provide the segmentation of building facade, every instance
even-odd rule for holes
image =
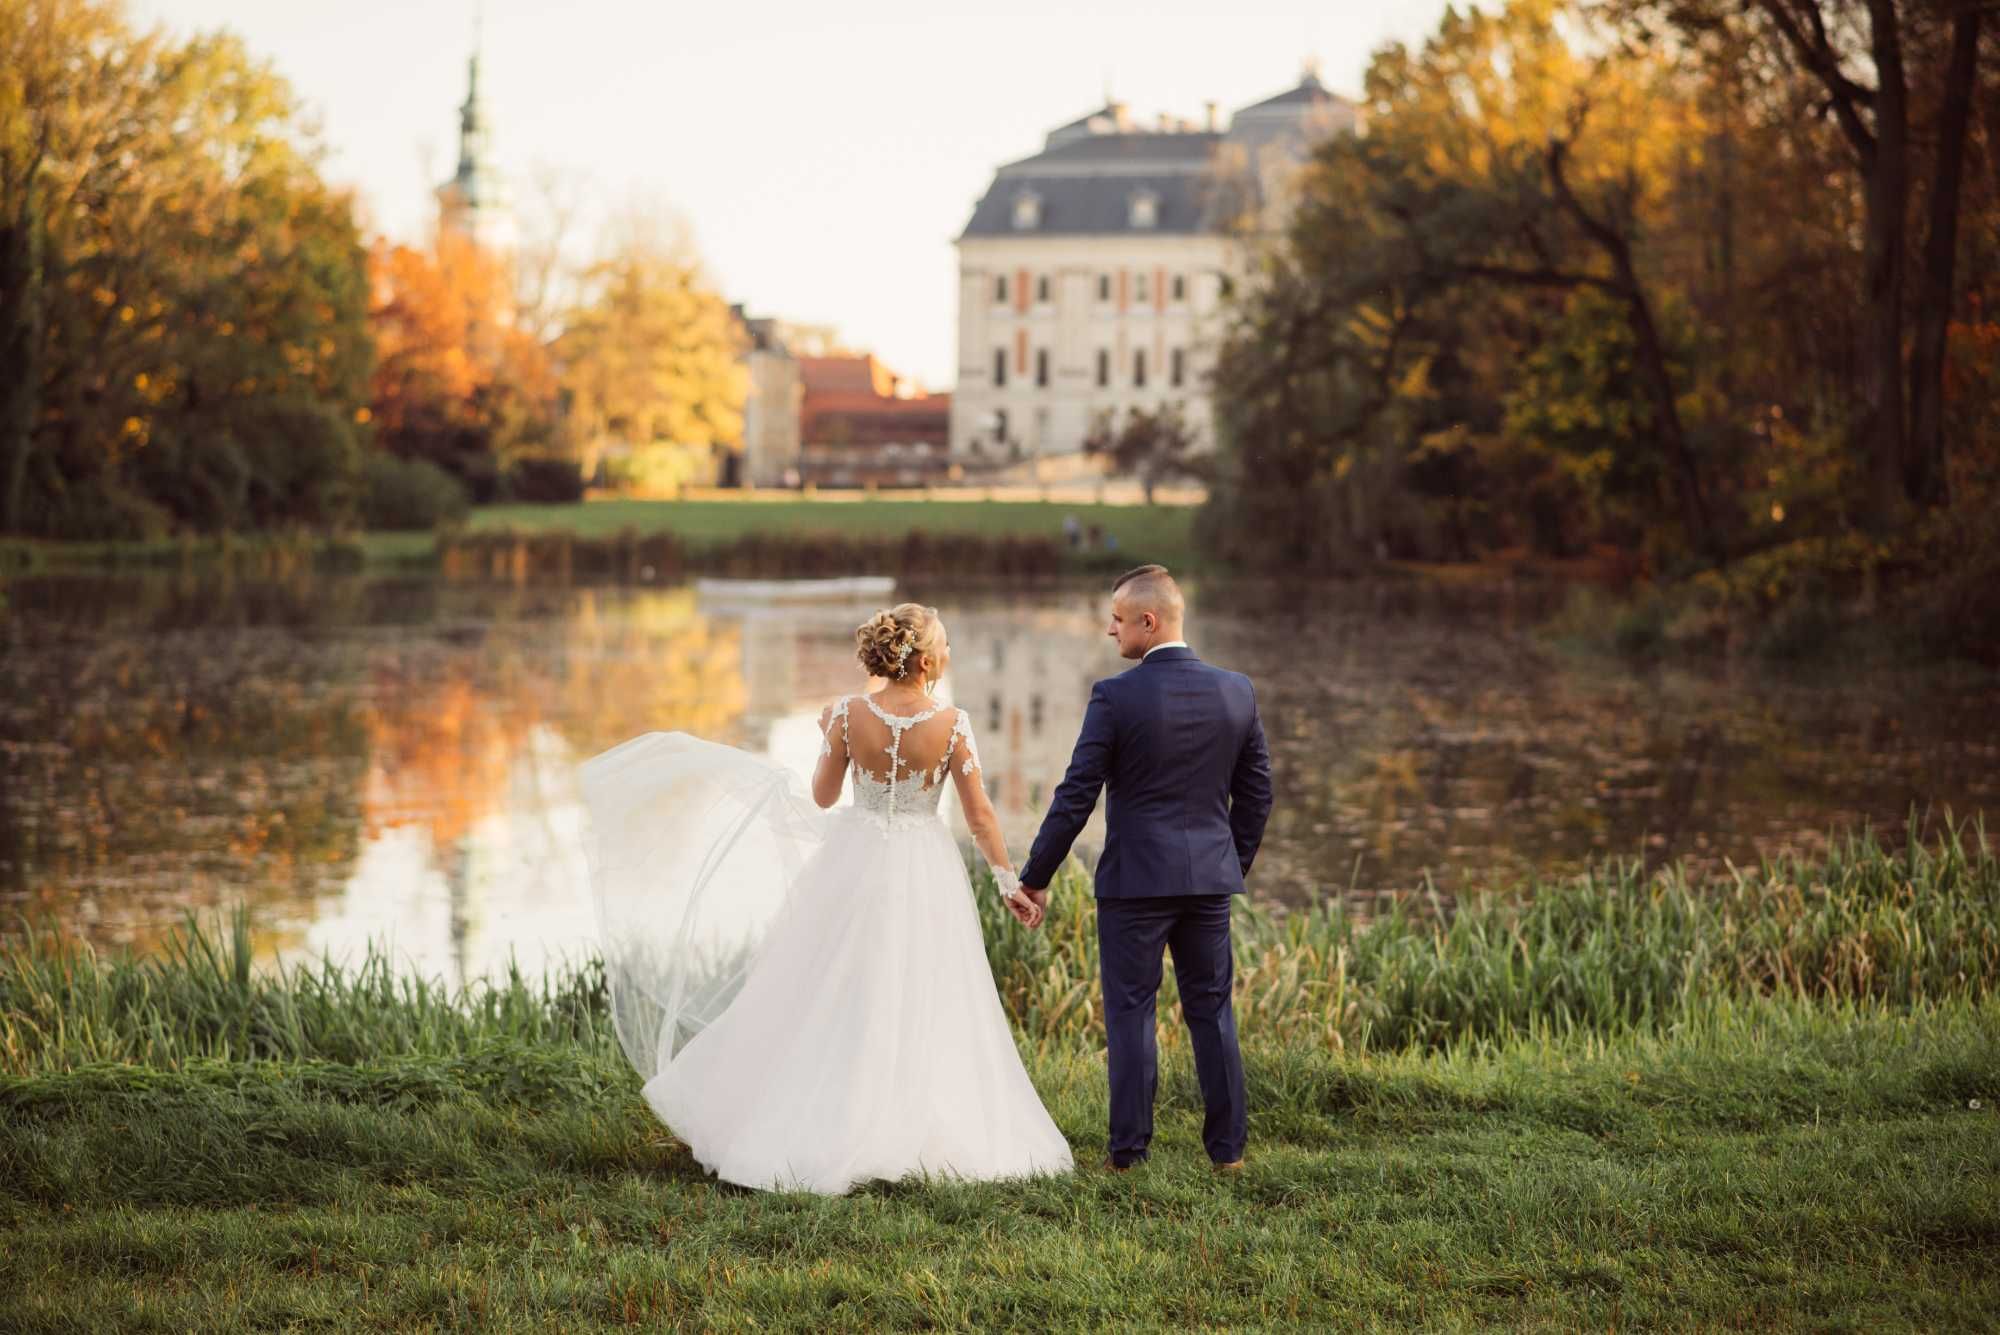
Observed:
[[[1212,103],[1202,124],[1163,118],[1147,127],[1117,101],[1049,133],[1041,153],[1000,167],[957,242],[959,261],[958,363],[950,426],[951,456],[968,468],[1075,461],[1095,422],[1107,415],[1115,422],[1134,409],[1179,405],[1203,447],[1213,438],[1209,390],[1226,284],[1240,275],[1250,254],[1245,237],[1282,224],[1288,180],[1323,135],[1358,129],[1355,107],[1327,91],[1310,65],[1297,87],[1236,112],[1225,130]]]
[[[740,304],[731,308],[743,331],[746,349],[744,357],[749,382],[744,411],[744,442],[738,482],[756,488],[798,487],[801,481],[801,420],[804,392],[800,363],[792,354],[779,321],[769,318],[749,318]]]
[[[803,389],[800,422],[802,482],[832,487],[880,486],[903,487],[923,486],[946,480],[951,466],[948,442],[952,396],[925,393],[872,356],[867,354],[798,358]]]

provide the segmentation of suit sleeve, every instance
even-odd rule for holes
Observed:
[[[1230,817],[1232,834],[1242,873],[1248,876],[1273,805],[1270,763],[1266,740],[1256,708],[1253,690],[1251,723],[1235,765],[1231,783]]]
[[[1067,773],[1057,789],[1019,877],[1024,885],[1045,887],[1061,865],[1093,811],[1110,770],[1115,732],[1109,695],[1103,682],[1094,685]]]

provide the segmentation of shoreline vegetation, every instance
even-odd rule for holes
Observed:
[[[1238,911],[1237,998],[1253,1111],[1250,1169],[1215,1180],[1199,1154],[1200,1105],[1169,977],[1162,998],[1159,1140],[1140,1172],[1007,1184],[901,1182],[830,1200],[717,1185],[646,1109],[607,1023],[597,968],[453,989],[399,974],[379,953],[353,967],[255,968],[246,919],[221,932],[191,924],[162,955],[122,960],[33,931],[0,947],[0,1325],[23,1330],[475,1325],[495,1329],[674,1325],[802,1328],[1124,1324],[1530,1326],[1982,1327],[2000,1307],[2000,1121],[2000,863],[1977,822],[1888,849],[1864,833],[1811,860],[1782,859],[1704,879],[1614,862],[1577,878],[1464,900],[1447,916]],[[1085,1166],[1101,1154],[1104,1092],[1089,896],[1072,868],[1044,933],[1007,930],[993,895],[978,898],[998,985],[1037,1086]]]
[[[865,496],[658,500],[607,499],[563,505],[497,505],[475,509],[465,522],[427,531],[330,534],[306,530],[151,541],[67,542],[0,538],[0,577],[71,571],[175,570],[283,577],[306,571],[433,572],[452,580],[667,583],[699,575],[778,578],[857,573],[960,580],[1102,576],[1152,560],[1196,577],[1233,578],[1231,568],[1203,555],[1196,507],[1006,499],[933,501]],[[1500,585],[1558,591],[1562,596],[1543,633],[1564,648],[1627,659],[1959,662],[2000,669],[2000,571],[1932,554],[1902,552],[1860,539],[1847,542],[1803,542],[1680,579],[1649,579],[1627,558],[1609,550],[1561,560],[1513,550],[1466,563],[1384,560],[1321,579],[1375,578],[1449,591]],[[1071,546],[1063,531],[1069,517],[1090,540]]]

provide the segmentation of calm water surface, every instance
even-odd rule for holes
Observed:
[[[0,913],[50,919],[97,942],[153,946],[184,914],[247,902],[266,958],[352,957],[373,938],[420,970],[459,982],[518,962],[530,971],[590,949],[572,774],[575,762],[642,731],[678,729],[758,751],[806,773],[817,751],[816,715],[829,698],[863,688],[850,630],[870,608],[752,609],[706,603],[690,589],[464,587],[436,580],[314,576],[278,583],[148,575],[12,580],[0,618]],[[1531,594],[1344,584],[1292,590],[1241,584],[1193,588],[1189,638],[1204,658],[1255,676],[1274,758],[1278,805],[1252,883],[1266,901],[1457,892],[1575,868],[1611,854],[1712,865],[1822,847],[1828,835],[1868,824],[1899,838],[1908,812],[2000,812],[2000,685],[1991,676],[1895,673],[1639,670],[1555,653],[1531,630],[1550,609]],[[989,785],[1018,859],[1064,766],[1092,681],[1123,667],[1101,630],[1102,594],[1093,586],[1019,592],[905,589],[944,612],[955,652],[945,696],[971,710]]]

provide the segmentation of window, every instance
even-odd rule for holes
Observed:
[[[1176,274],[1172,279],[1171,292],[1171,300],[1177,303],[1185,300],[1185,279],[1183,275]]]
[[[1135,350],[1134,359],[1133,386],[1142,389],[1146,384],[1146,363],[1145,350]]]
[[[1182,386],[1184,381],[1184,350],[1177,347],[1171,351],[1170,370],[1170,385],[1177,388]]]
[[[1158,197],[1153,191],[1141,190],[1136,192],[1130,197],[1129,214],[1129,225],[1135,229],[1151,229],[1156,225]]]
[[[1038,388],[1046,388],[1049,382],[1048,350],[1044,349],[1037,349],[1035,355],[1035,383]]]
[[[1112,281],[1110,274],[1100,274],[1098,278],[1098,301],[1107,302],[1111,300]]]
[[[1099,349],[1096,356],[1096,383],[1098,387],[1105,387],[1109,385],[1111,356],[1109,350]]]
[[[1025,190],[1016,195],[1013,206],[1013,225],[1016,230],[1032,230],[1039,226],[1041,198],[1031,190]]]
[[[994,435],[996,443],[1004,444],[1007,439],[1008,420],[1006,410],[996,410],[994,417]]]
[[[995,281],[994,302],[1004,304],[1008,299],[1008,277],[1003,274],[998,276]]]
[[[993,369],[993,382],[996,387],[1005,387],[1007,380],[1007,356],[1005,348],[996,348],[994,352]]]
[[[1134,302],[1143,306],[1150,301],[1149,275],[1143,271],[1134,274],[1133,280]]]
[[[1045,303],[1050,300],[1050,279],[1045,275],[1037,277],[1035,291],[1035,298],[1037,302]]]

